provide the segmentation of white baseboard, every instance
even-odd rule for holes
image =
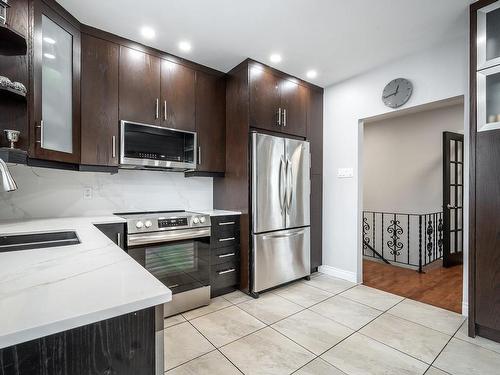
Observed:
[[[467,302],[462,302],[462,315],[464,316],[468,316],[469,308],[469,306]]]
[[[347,271],[333,267],[325,265],[322,265],[318,267],[318,271],[325,274],[342,279],[355,283],[357,283],[357,274],[354,272]]]

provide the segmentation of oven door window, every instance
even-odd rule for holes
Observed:
[[[180,241],[158,245],[147,246],[143,248],[143,266],[152,274],[173,291],[173,293],[177,293],[209,285],[209,242],[201,240],[189,240],[187,241]]]

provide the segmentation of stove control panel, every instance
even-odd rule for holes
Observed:
[[[171,218],[159,219],[158,222],[158,228],[173,228],[183,226],[188,226],[188,218],[184,217],[180,218]]]

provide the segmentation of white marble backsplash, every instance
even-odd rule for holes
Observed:
[[[66,171],[17,165],[9,165],[10,170],[19,187],[17,191],[6,193],[0,193],[0,219],[24,219],[57,217],[108,215],[120,211],[138,211],[184,209],[193,209],[204,210],[213,208],[213,185],[212,178],[199,177],[185,178],[183,173],[176,172],[121,170],[116,174],[112,175],[106,173]],[[92,192],[92,199],[86,199],[83,194],[89,187]]]

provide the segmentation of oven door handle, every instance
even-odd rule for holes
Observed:
[[[187,229],[179,230],[175,230],[158,232],[143,234],[132,234],[127,236],[127,246],[135,246],[151,244],[184,240],[203,237],[210,237],[211,233],[210,227],[205,228]]]

